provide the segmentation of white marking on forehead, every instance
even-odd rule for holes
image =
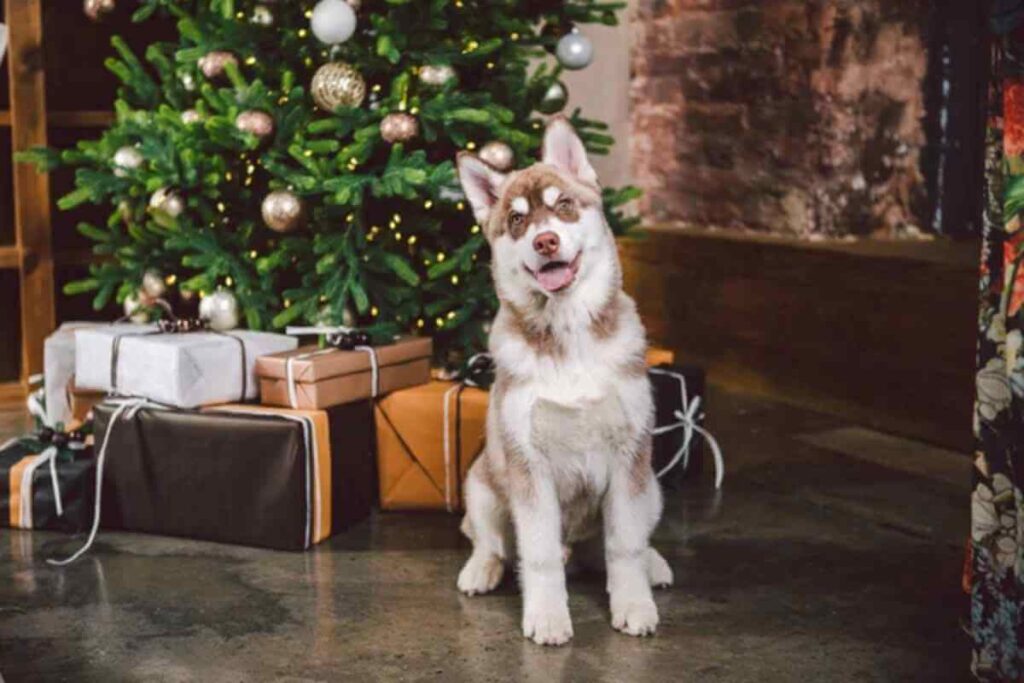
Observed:
[[[516,213],[523,214],[529,213],[529,201],[524,197],[520,196],[514,198],[511,203],[511,207]]]
[[[545,188],[542,194],[543,201],[548,207],[553,208],[561,194],[560,188],[554,186],[550,186]]]

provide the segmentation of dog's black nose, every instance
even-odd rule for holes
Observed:
[[[560,239],[556,233],[549,231],[540,234],[536,236],[533,242],[533,246],[536,252],[546,257],[550,257],[558,251],[560,243]]]

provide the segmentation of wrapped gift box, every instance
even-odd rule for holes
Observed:
[[[261,403],[305,409],[321,408],[359,400],[428,382],[430,374],[431,338],[404,337],[391,344],[373,347],[378,366],[378,387],[374,393],[372,367],[369,352],[362,350],[342,350],[331,348],[304,347],[293,351],[262,356],[258,361],[256,370],[260,380]],[[291,377],[289,382],[289,364]]]
[[[228,333],[198,332],[175,334],[155,332],[152,326],[118,324],[78,330],[75,335],[76,349],[75,381],[78,388],[147,398],[164,404],[185,408],[258,398],[258,386],[254,370],[258,358],[263,355],[294,349],[297,344],[296,339],[285,335],[237,329]]]
[[[69,386],[75,371],[75,334],[77,330],[89,327],[96,327],[103,324],[86,322],[69,322],[61,325],[57,330],[47,337],[44,343],[44,389],[47,423],[54,426],[71,423],[74,418],[74,410],[69,392]]]
[[[698,366],[661,364],[648,371],[654,394],[656,427],[678,426],[654,437],[653,442],[652,464],[656,473],[662,472],[675,458],[683,446],[687,431],[677,416],[677,411],[685,415],[690,411],[690,417],[699,425],[706,408],[706,391],[704,370]],[[699,434],[693,432],[686,451],[671,469],[661,476],[661,483],[668,488],[676,488],[683,480],[700,474],[703,464],[705,439]],[[695,412],[690,410],[696,400],[700,400]]]
[[[107,449],[102,488],[102,523],[103,527],[229,543],[289,550],[304,550],[370,514],[374,496],[374,470],[372,408],[365,400],[325,410],[299,411],[250,405],[215,406],[200,412],[143,408],[115,423]],[[116,404],[104,403],[95,408],[95,439],[100,444],[109,427]]]
[[[0,526],[25,529],[43,529],[76,532],[88,529],[92,522],[95,463],[91,447],[74,451],[63,447],[54,454],[53,468],[51,470],[49,446],[32,435],[18,439],[14,439],[0,446]],[[53,485],[52,473],[56,471],[57,487]]]
[[[385,510],[436,509],[454,511],[462,508],[462,484],[469,467],[484,447],[486,415],[489,395],[485,390],[445,381],[433,381],[427,384],[397,391],[377,401],[375,409],[380,505]]]

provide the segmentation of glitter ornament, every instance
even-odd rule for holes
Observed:
[[[327,111],[333,111],[340,107],[358,107],[363,101],[366,94],[366,85],[362,76],[354,67],[347,63],[338,61],[325,64],[318,68],[312,79],[310,89],[313,98],[317,105]]]
[[[285,233],[294,231],[301,225],[305,217],[305,209],[303,200],[292,192],[285,190],[280,190],[269,193],[264,199],[261,205],[262,218],[267,227],[277,232]]]
[[[416,136],[419,130],[419,124],[414,116],[404,113],[392,113],[385,116],[380,123],[380,130],[382,138],[389,143],[402,142],[409,140]]]

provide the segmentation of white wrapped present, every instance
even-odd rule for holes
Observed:
[[[59,422],[66,425],[71,421],[72,413],[68,395],[69,385],[75,371],[75,332],[80,329],[105,325],[105,323],[87,322],[65,322],[44,341],[44,389],[47,425],[56,426]]]
[[[163,333],[136,329],[143,326],[113,325],[80,330],[76,335],[75,387],[146,398],[164,404],[185,408],[258,398],[258,382],[253,371],[258,356],[295,349],[297,338],[272,333],[238,330],[222,333],[211,332]]]

